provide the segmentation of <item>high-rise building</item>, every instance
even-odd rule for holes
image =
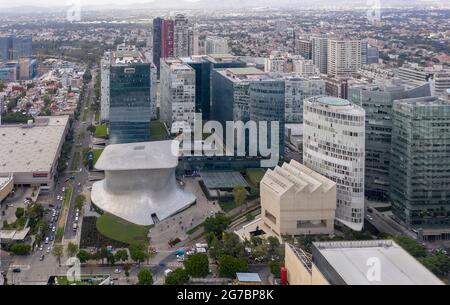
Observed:
[[[174,55],[174,21],[170,19],[164,19],[162,22],[162,30],[161,34],[162,38],[161,51],[161,58],[166,58],[173,57]]]
[[[284,54],[278,51],[274,51],[270,54],[269,58],[266,59],[265,64],[265,72],[285,73],[288,72],[288,54]]]
[[[151,119],[156,121],[157,117],[157,98],[158,94],[157,86],[158,88],[157,70],[156,66],[152,62],[151,65],[151,71],[150,75],[151,85]]]
[[[101,85],[101,105],[100,118],[102,122],[109,121],[110,99],[110,82],[111,60],[111,53],[106,51],[101,61],[100,67]]]
[[[178,59],[170,58],[161,61],[161,69],[160,86],[161,90],[160,95],[161,100],[160,105],[160,119],[172,128],[172,132],[175,133],[179,132],[179,129],[190,128],[194,128],[195,108],[195,70],[191,67]]]
[[[353,230],[358,231],[362,230],[364,219],[364,172],[365,150],[365,113],[364,109],[343,99],[332,97],[319,96],[304,99],[303,162],[307,166],[337,183],[337,200],[336,219]]]
[[[181,14],[176,14],[174,21],[174,57],[184,57],[189,56],[189,31],[188,20],[185,16]]]
[[[216,69],[212,70],[212,109],[211,113],[212,119],[219,121],[224,127],[227,121],[240,121],[247,122],[250,118],[250,93],[249,88],[251,82],[258,81],[262,78],[267,78],[267,75],[262,71],[253,67],[246,68],[238,68]]]
[[[216,68],[246,67],[246,63],[234,56],[223,54],[214,54],[216,55],[204,56],[206,55],[198,56],[193,56],[180,59],[195,70],[195,76],[196,80],[195,87],[196,92],[195,97],[196,101],[195,103],[196,113],[202,113],[202,120],[210,120],[211,116],[211,71]]]
[[[348,80],[343,78],[336,79],[336,78],[327,77],[323,77],[324,81],[325,81],[326,91],[326,95],[332,96],[344,99],[347,99],[348,95]]]
[[[362,56],[361,51],[361,40],[339,39],[330,38],[328,41],[328,52],[327,71],[328,75],[336,78],[345,77],[350,77],[357,73],[358,69],[362,67],[361,60]],[[366,55],[363,56],[366,58]]]
[[[0,38],[0,61],[17,60],[21,58],[30,58],[32,55],[32,36],[4,36]]]
[[[303,39],[299,39],[295,41],[295,54],[299,55],[306,59],[307,60],[312,60],[312,42],[311,40]]]
[[[294,72],[304,76],[308,76],[319,75],[319,71],[317,67],[314,65],[312,60],[305,59],[301,58],[297,58],[292,60],[292,63],[293,67],[292,72]]]
[[[320,36],[313,36],[311,37],[312,47],[312,58],[313,62],[322,74],[327,74],[328,49],[328,39],[327,35],[322,35]]]
[[[284,156],[285,112],[285,83],[283,79],[263,78],[258,81],[250,82],[249,91],[250,98],[249,105],[249,113],[250,120],[257,123],[262,122],[267,122],[267,138],[263,139],[261,135],[262,129],[259,125],[258,147],[262,147],[259,144],[261,140],[266,140],[267,145],[278,144],[279,148],[279,153],[277,160]],[[276,128],[276,124],[278,122],[278,134],[274,133],[273,128]],[[277,137],[277,138],[273,139],[272,134]],[[272,127],[272,121],[275,125]]]
[[[443,95],[445,95],[448,89],[450,89],[450,70],[445,70],[443,71],[435,72],[433,80],[434,88],[434,94],[438,96]]]
[[[430,70],[432,69],[420,67],[417,63],[407,63],[409,64],[405,64],[397,70],[398,77],[403,80],[409,81],[413,81],[426,82],[432,77],[434,71]]]
[[[433,241],[450,239],[450,103],[435,97],[418,98],[398,100],[394,102],[393,111],[392,146],[391,152],[390,177],[392,210],[395,216],[402,221],[410,228],[418,230],[419,239]]]
[[[110,143],[115,144],[141,142],[150,141],[150,122],[152,113],[151,96],[151,65],[146,61],[141,53],[135,47],[120,45],[117,50],[110,55],[111,60],[109,77],[110,81],[109,88],[109,101]]]
[[[286,123],[303,123],[303,100],[308,97],[320,95],[325,95],[325,83],[322,79],[315,77],[306,78],[302,76],[295,75],[289,74],[281,76],[285,82],[285,119]]]
[[[156,66],[159,75],[160,67],[160,63],[162,44],[162,29],[163,19],[159,17],[158,17],[154,19],[153,20],[153,32],[152,36],[153,40],[153,62]]]
[[[188,45],[189,52],[188,52],[190,56],[200,55],[199,54],[199,34],[197,29],[189,29],[188,36],[188,41],[189,47]]]
[[[389,197],[390,180],[389,179],[389,168],[391,153],[392,113],[392,107],[394,100],[415,97],[430,96],[430,87],[427,82],[420,86],[398,83],[384,82],[383,83],[365,84],[361,84],[350,86],[348,97],[349,101],[364,108],[366,115],[365,119],[366,135],[365,186],[365,193],[370,198],[387,201]]]
[[[228,42],[226,38],[215,36],[207,36],[205,42],[205,52],[207,55],[212,54],[227,54],[229,53]]]

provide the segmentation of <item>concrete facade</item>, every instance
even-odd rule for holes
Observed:
[[[284,163],[281,167],[277,166],[274,170],[268,169],[260,184],[261,206],[261,219],[277,236],[286,235],[323,234],[333,234],[333,229],[336,205],[336,184],[332,181],[301,164],[294,160],[289,163]]]

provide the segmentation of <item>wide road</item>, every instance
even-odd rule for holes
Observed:
[[[79,158],[78,168],[72,172],[74,152],[82,152],[83,148],[89,147],[91,142],[90,134],[87,129],[93,122],[95,115],[90,108],[89,101],[93,99],[95,82],[97,75],[95,69],[91,69],[92,79],[88,86],[78,120],[74,122],[74,144],[71,150],[69,164],[67,168],[68,170],[60,177],[57,188],[59,194],[62,194],[62,187],[66,187],[70,184],[73,189],[72,197],[69,206],[69,210],[65,226],[64,237],[66,239],[73,239],[77,233],[73,231],[73,225],[75,218],[75,209],[74,205],[76,197],[83,191],[83,187],[88,179],[88,172],[83,164],[83,157]],[[85,123],[83,119],[85,108],[87,108],[88,113]],[[64,182],[71,177],[75,177],[76,178],[67,183]],[[84,137],[79,140],[79,135],[84,133]]]

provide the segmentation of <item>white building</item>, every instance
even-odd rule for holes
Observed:
[[[191,67],[178,59],[170,58],[168,59],[161,60],[160,91],[160,119],[170,126],[177,121],[177,126],[185,124],[193,128],[195,113],[195,70]]]
[[[325,81],[317,77],[312,77],[308,78],[293,74],[286,74],[282,77],[285,81],[285,121],[288,123],[303,123],[303,100],[308,97],[320,95],[325,95]]]
[[[446,70],[448,71],[443,71],[437,72],[434,74],[433,85],[434,90],[434,94],[438,96],[447,94],[447,90],[450,89],[450,70]]]
[[[206,55],[213,54],[228,54],[229,52],[228,42],[226,38],[215,36],[207,36],[205,42],[205,51]]]
[[[327,64],[327,72],[329,76],[333,76],[337,78],[342,77],[350,77],[357,73],[357,71],[361,68],[362,64],[361,40],[354,40],[346,39],[342,40],[332,38],[334,39],[328,39]]]
[[[179,188],[175,175],[175,170],[178,164],[178,141],[159,141],[157,142],[149,142],[126,144],[114,144],[107,146],[96,164],[97,169],[105,171],[105,179],[94,183],[92,187],[91,197],[93,204],[102,210],[128,221],[140,225],[149,225],[154,224],[176,214],[194,204],[196,200],[194,195]]]
[[[298,73],[304,76],[310,76],[317,75],[320,73],[319,69],[315,66],[312,60],[308,60],[303,58],[297,58],[292,60],[293,68],[293,72]]]
[[[174,57],[184,57],[189,56],[189,30],[188,21],[185,16],[181,14],[176,14],[174,21]]]
[[[318,68],[320,73],[325,74],[327,73],[327,64],[328,54],[327,56],[328,49],[327,45],[328,41],[328,39],[326,35],[321,35],[323,36],[311,36],[312,48],[312,58],[314,65]]]
[[[37,186],[44,190],[52,190],[54,187],[54,178],[58,171],[58,163],[67,132],[69,128],[69,116],[53,116],[49,117],[36,117],[35,122],[19,125],[4,125],[0,126],[0,137],[1,141],[0,150],[0,176],[13,175],[14,185]]]
[[[189,54],[190,56],[195,55],[199,55],[199,34],[197,29],[189,29],[189,37],[188,41],[189,45]]]
[[[104,56],[101,60],[101,102],[100,117],[101,121],[109,121],[110,99],[110,78],[111,56],[111,52],[106,52]]]
[[[287,54],[284,54],[278,51],[274,51],[270,54],[269,58],[266,59],[265,64],[265,72],[285,73],[288,72],[288,63]]]
[[[365,113],[364,109],[343,99],[326,96],[314,97],[305,99],[304,104],[303,162],[308,167],[336,182],[337,186],[337,203],[336,218],[345,225],[354,230],[360,231],[363,227],[364,215],[364,177],[365,155]]]

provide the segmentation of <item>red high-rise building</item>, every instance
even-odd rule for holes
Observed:
[[[170,19],[165,19],[162,21],[161,38],[162,42],[161,43],[161,58],[166,58],[175,56],[174,55],[174,21]]]

